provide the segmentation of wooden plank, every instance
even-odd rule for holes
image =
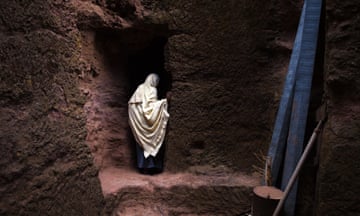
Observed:
[[[303,9],[301,15],[296,37],[294,43],[290,61],[282,95],[276,119],[271,142],[269,147],[268,156],[271,157],[271,167],[272,185],[276,186],[279,181],[279,177],[281,179],[280,171],[281,165],[283,161],[290,119],[291,108],[293,99],[295,83],[296,73],[298,66],[300,54],[300,50],[302,39],[302,35],[304,24],[305,13],[305,9]]]
[[[313,72],[317,45],[318,33],[320,19],[322,0],[306,0],[304,7],[306,11],[305,14],[304,26],[297,74],[296,75],[296,82],[293,102],[291,114],[289,131],[286,150],[283,174],[280,188],[285,189],[292,174],[301,156],[303,150],[306,127],[310,97]],[[289,216],[295,215],[295,209],[297,189],[297,180],[289,194],[284,206],[284,215]]]

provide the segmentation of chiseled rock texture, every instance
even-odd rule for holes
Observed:
[[[117,167],[134,173],[134,146],[127,122],[127,101],[138,84],[142,82],[148,72],[159,72],[162,79],[160,95],[164,96],[166,91],[173,92],[169,111],[171,115],[166,142],[165,167],[167,174],[186,172],[208,174],[212,169],[221,170],[219,176],[234,173],[251,173],[253,164],[261,165],[254,154],[265,154],[269,143],[300,13],[302,1],[235,0],[231,1],[178,0],[0,0],[0,215],[92,215],[125,214],[132,215],[140,210],[172,214],[240,214],[243,209],[235,209],[239,203],[248,209],[250,188],[245,186],[228,187],[216,186],[191,189],[182,185],[150,191],[140,187],[126,188],[104,201],[97,173],[97,168]],[[360,90],[359,63],[359,7],[356,1],[328,0],[326,9],[325,88],[329,119],[324,130],[317,187],[316,215],[357,215],[359,211],[359,188],[360,164],[356,160],[360,153],[359,138],[360,113],[359,94]],[[163,202],[158,210],[148,207]],[[223,205],[229,210],[216,208]],[[204,200],[210,194],[213,199]]]
[[[219,186],[215,187],[211,186],[206,186],[195,188],[180,185],[166,189],[162,188],[156,188],[152,191],[143,190],[140,188],[126,188],[120,191],[117,197],[113,197],[106,203],[111,206],[108,211],[104,211],[105,214],[110,215],[112,214],[117,216],[126,215],[130,216],[135,215],[205,215],[245,215],[251,209],[249,195],[251,192],[251,188],[247,187],[241,187]],[[118,204],[118,207],[114,209],[112,208]]]
[[[86,134],[85,125],[86,121],[83,109],[85,98],[79,91],[77,77],[81,70],[78,58],[79,46],[78,41],[79,33],[76,27],[74,11],[66,1],[58,1],[36,0],[32,1],[12,0],[2,0],[0,4],[0,165],[0,215],[99,215],[105,205],[97,173],[89,149],[85,142]]]
[[[325,75],[328,109],[328,120],[324,133],[323,141],[321,149],[319,179],[318,180],[318,196],[317,215],[331,216],[340,215],[347,215],[351,216],[360,214],[360,208],[359,204],[360,200],[360,165],[359,161],[360,149],[360,41],[360,7],[357,1],[350,1],[328,0],[326,7],[326,23],[327,29],[326,36]]]
[[[135,1],[130,1],[128,6],[116,1],[82,1],[78,4],[81,17],[78,22],[81,33],[82,59],[85,66],[90,72],[85,74],[81,82],[81,88],[87,95],[87,101],[85,105],[88,132],[87,141],[99,167],[104,168],[114,166],[121,168],[134,168],[134,145],[127,122],[127,101],[138,85],[145,80],[146,73],[153,72],[160,73],[160,96],[164,96],[164,92],[171,91],[172,95],[169,109],[170,117],[166,141],[165,170],[173,173],[184,172],[204,166],[213,167],[224,166],[236,172],[251,173],[253,164],[261,165],[254,154],[266,154],[282,89],[282,84],[285,76],[302,4],[295,1],[290,4],[286,1],[209,1],[205,0],[161,1]]]
[[[173,93],[169,112],[171,116],[166,143],[166,172],[172,173],[201,171],[205,176],[212,168],[223,169],[220,175],[235,172],[251,174],[253,164],[261,165],[254,154],[266,154],[269,141],[295,34],[301,6],[301,1],[227,1],[189,0],[178,1],[124,0],[36,0],[32,1],[14,0],[1,0],[0,5],[0,95],[1,189],[0,215],[86,215],[111,214],[122,199],[134,204],[131,200],[140,194],[142,204],[153,198],[151,193],[138,188],[121,191],[112,205],[111,199],[105,207],[95,166],[99,168],[114,167],[134,170],[134,147],[127,123],[127,101],[138,84],[142,82],[148,72],[159,72],[162,79],[160,96],[169,90]],[[243,209],[233,209],[244,199],[234,194],[228,195],[232,188],[224,187],[206,187],[192,190],[194,203],[186,198],[190,195],[180,187],[160,192],[166,197],[176,197],[165,205],[173,207],[168,212],[183,212],[175,207],[180,204],[186,207],[185,213],[209,214],[214,210],[203,206],[220,206],[225,202],[229,210],[217,208],[216,213],[223,214],[240,213]],[[246,191],[246,197],[250,192],[250,187],[239,186],[232,191]],[[210,191],[215,199],[202,200]],[[129,215],[139,207],[127,209]],[[162,196],[157,196],[156,201],[163,202]],[[248,199],[244,205],[250,207]],[[227,203],[227,199],[236,201]]]
[[[268,145],[271,135],[278,103],[282,89],[282,84],[287,68],[301,7],[300,2],[295,1],[290,4],[286,1],[229,1],[185,0],[183,1],[168,1],[167,8],[170,29],[175,29],[177,34],[170,37],[167,44],[165,68],[172,73],[172,88],[173,98],[170,109],[170,120],[166,154],[167,158],[167,169],[172,171],[189,169],[189,167],[200,165],[210,165],[215,166],[224,165],[236,171],[251,172],[252,165],[259,163],[255,158],[255,154],[266,154]]]

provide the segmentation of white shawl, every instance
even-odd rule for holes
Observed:
[[[149,155],[156,156],[164,140],[169,114],[167,111],[167,100],[165,99],[157,100],[157,91],[156,87],[160,78],[155,74],[149,74],[144,83],[138,86],[138,87],[130,99],[128,103],[129,123],[132,130],[134,136],[137,142],[143,149],[145,158],[147,158]]]

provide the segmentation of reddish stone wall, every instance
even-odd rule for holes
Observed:
[[[108,1],[96,4],[85,3],[93,6],[94,11],[103,10],[103,13],[91,13],[82,9],[83,17],[89,16],[98,22],[81,22],[82,41],[82,57],[87,69],[96,73],[96,77],[86,76],[82,83],[83,90],[88,93],[86,108],[88,116],[88,142],[95,157],[97,165],[104,168],[110,166],[134,169],[134,156],[132,139],[127,126],[127,101],[138,84],[142,82],[149,72],[163,73],[162,82],[168,82],[168,88],[173,92],[169,111],[171,116],[166,141],[166,171],[177,172],[196,169],[206,169],[218,166],[225,166],[234,171],[251,172],[253,164],[258,163],[254,154],[266,154],[282,89],[282,83],[287,70],[293,40],[296,30],[301,4],[288,4],[284,1],[273,3],[266,1],[223,2],[193,1],[143,1],[141,5],[135,4],[133,12],[136,16],[126,17],[119,26],[105,20],[122,20],[111,12],[120,12]],[[134,56],[140,57],[134,64],[141,65],[154,56],[161,58],[161,54],[151,52],[141,59],[142,54],[156,38],[167,38],[167,42],[163,48],[163,60],[157,69],[149,67],[148,71],[140,72],[128,62]]]
[[[359,160],[360,152],[360,89],[360,18],[359,13],[360,9],[358,1],[350,1],[328,0],[326,7],[326,45],[325,68],[326,85],[328,112],[328,121],[325,129],[321,148],[320,165],[320,169],[318,178],[318,196],[317,215],[331,216],[334,215],[360,215],[359,201],[360,185],[359,186],[360,166]]]
[[[135,62],[137,56],[144,60],[151,55],[145,51],[157,38],[165,42],[163,55],[158,53],[160,69],[163,76],[172,85],[163,85],[172,90],[172,99],[169,112],[171,116],[166,143],[166,171],[174,172],[193,171],[197,173],[206,174],[215,167],[224,173],[243,172],[252,172],[252,165],[257,163],[255,153],[266,153],[278,104],[296,30],[301,4],[284,1],[209,1],[205,0],[163,1],[134,0],[124,1],[101,0],[97,1],[48,1],[44,0],[28,1],[5,1],[0,2],[0,39],[1,79],[0,94],[1,124],[0,128],[2,148],[0,162],[3,167],[1,183],[1,213],[27,215],[34,212],[63,215],[97,215],[104,207],[96,170],[92,162],[94,157],[96,166],[103,168],[110,166],[133,169],[134,155],[131,138],[127,124],[127,101],[135,87],[144,79],[145,72],[138,73],[135,69],[144,61]],[[105,212],[112,211],[113,206],[107,206]],[[134,62],[129,66],[129,56]]]
[[[103,208],[104,202],[96,170],[93,164],[90,152],[85,142],[86,132],[83,108],[85,99],[78,89],[78,75],[82,69],[78,60],[79,49],[78,44],[79,33],[76,28],[73,11],[69,4],[57,1],[48,1],[44,0],[26,1],[5,0],[0,2],[0,137],[0,215],[99,215]]]
[[[289,4],[285,1],[193,1],[173,1],[168,4],[170,30],[174,29],[178,34],[170,37],[168,43],[166,51],[166,69],[173,75],[173,98],[170,109],[171,116],[168,135],[166,156],[168,169],[173,171],[187,169],[192,166],[207,165],[214,166],[225,165],[236,171],[250,171],[253,164],[257,164],[254,153],[261,153],[266,154],[268,145],[271,135],[278,103],[282,89],[282,82],[286,73],[300,10],[301,4]]]

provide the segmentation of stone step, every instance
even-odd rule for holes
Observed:
[[[250,211],[252,188],[260,184],[260,179],[255,176],[250,176],[239,173],[212,173],[206,175],[202,174],[186,173],[162,173],[154,176],[140,174],[133,170],[119,169],[112,167],[100,171],[99,175],[102,187],[103,193],[107,201],[106,215],[176,215],[241,215]]]

